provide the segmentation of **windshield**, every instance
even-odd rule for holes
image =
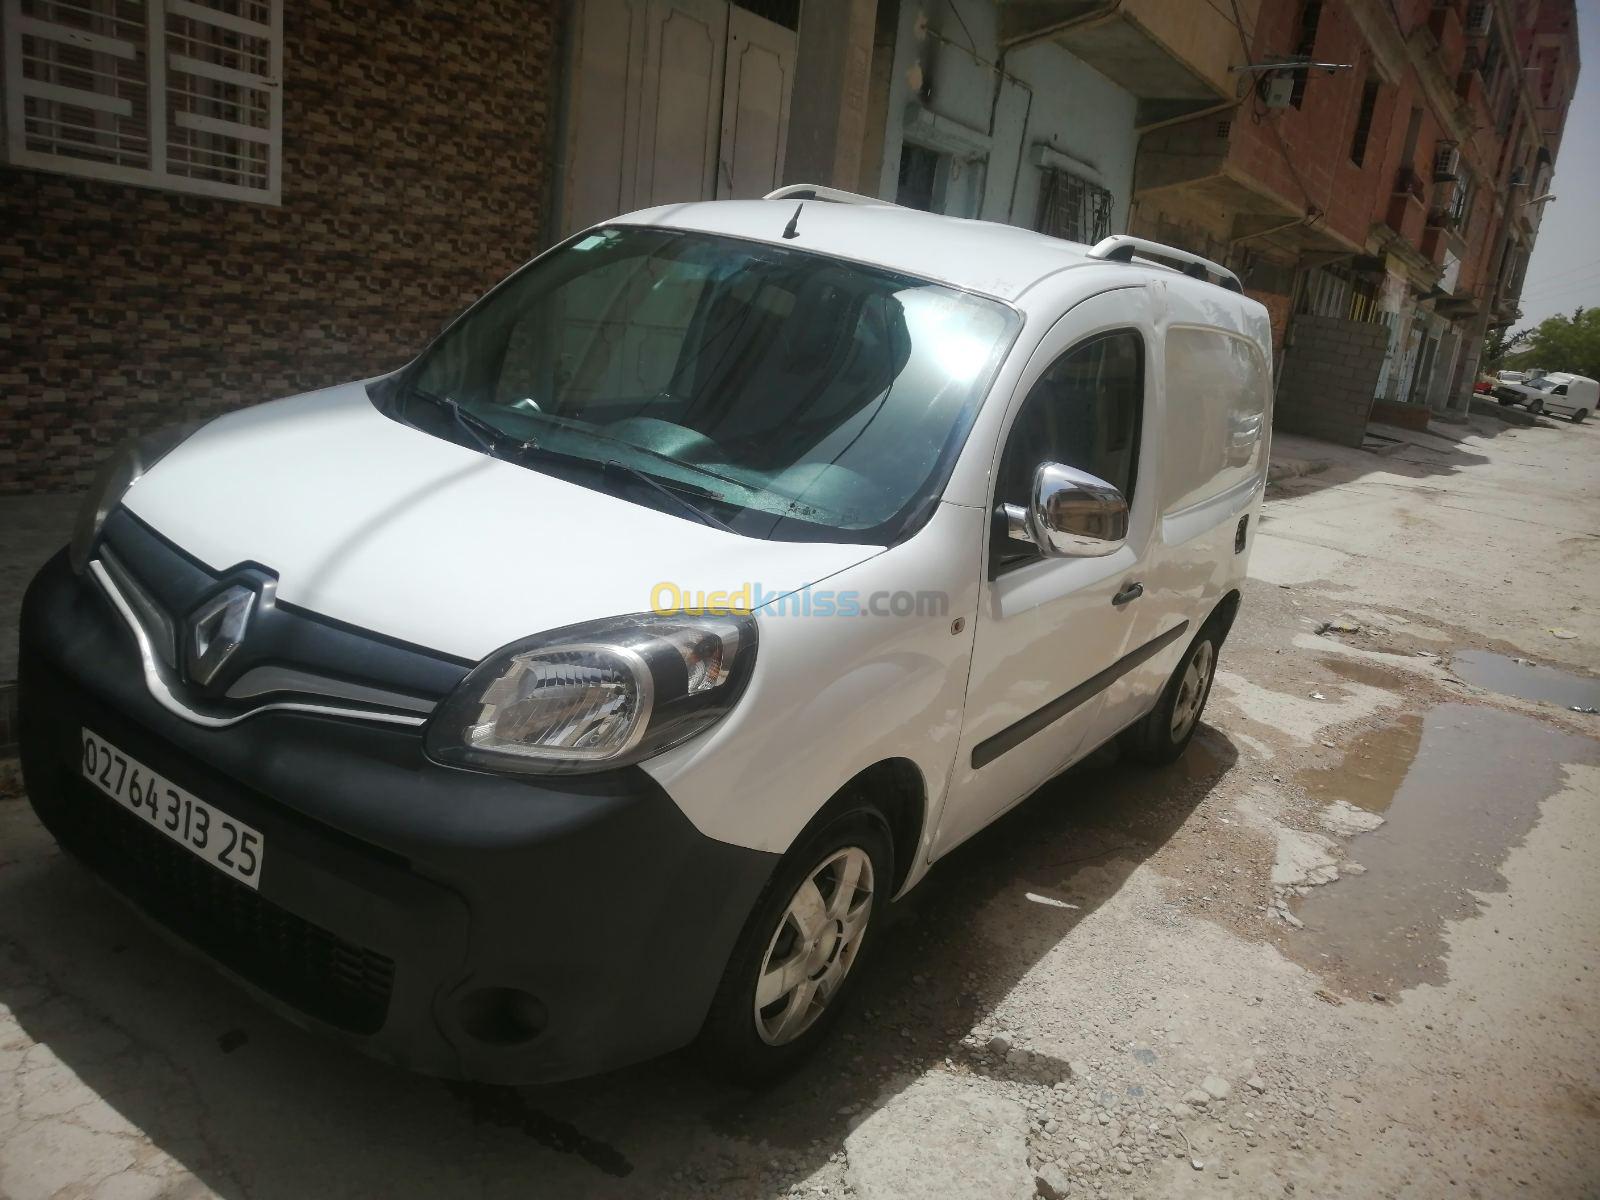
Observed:
[[[438,434],[581,484],[754,537],[887,544],[907,535],[932,511],[983,394],[1020,324],[1015,312],[1000,303],[907,276],[793,249],[704,234],[621,226],[593,232],[533,262],[482,300],[432,345],[399,386],[398,416]]]

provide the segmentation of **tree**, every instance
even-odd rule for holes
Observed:
[[[1512,367],[1539,367],[1549,371],[1559,371],[1600,379],[1600,309],[1577,308],[1570,317],[1558,315],[1547,319],[1530,331],[1523,331],[1527,336],[1523,347],[1508,356],[1507,361]]]
[[[1524,330],[1513,334],[1505,327],[1492,332],[1486,339],[1480,362],[1480,371],[1492,375],[1503,369],[1507,357],[1532,336],[1533,330]]]

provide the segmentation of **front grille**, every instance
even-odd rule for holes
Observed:
[[[341,938],[261,897],[258,893],[191,854],[75,776],[63,779],[66,802],[56,807],[50,827],[60,842],[157,920],[238,975],[308,1015],[354,1034],[375,1034],[385,1023],[395,968],[391,958]]]

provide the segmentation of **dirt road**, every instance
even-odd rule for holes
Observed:
[[[942,864],[896,915],[861,1001],[828,1050],[794,1078],[762,1095],[727,1089],[675,1058],[595,1081],[541,1089],[462,1088],[401,1074],[333,1048],[265,1014],[208,969],[162,941],[53,846],[0,772],[0,1196],[32,1197],[665,1196],[1161,1196],[1594,1195],[1600,1184],[1600,725],[1594,669],[1600,658],[1600,425],[1512,429],[1479,419],[1461,443],[1422,436],[1387,456],[1335,451],[1329,469],[1276,486],[1253,557],[1252,584],[1197,743],[1178,766],[1156,772],[1101,761],[1065,776]]]

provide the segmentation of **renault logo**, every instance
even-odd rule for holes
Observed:
[[[191,614],[188,621],[185,654],[187,673],[192,682],[201,686],[208,686],[242,643],[257,600],[257,594],[253,589],[236,584],[209,599]]]

